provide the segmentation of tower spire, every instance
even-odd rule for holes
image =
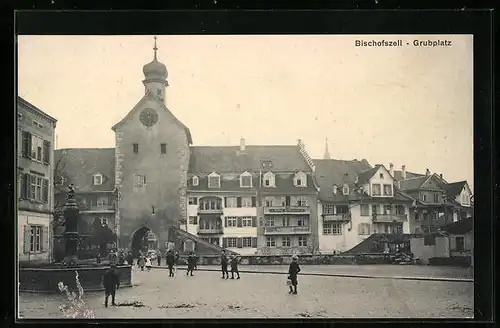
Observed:
[[[157,36],[154,36],[154,49],[153,47],[154,53],[154,60],[157,60],[157,49],[158,51],[157,42]]]
[[[328,147],[328,139],[326,139],[325,149],[324,158],[325,159],[331,159]]]

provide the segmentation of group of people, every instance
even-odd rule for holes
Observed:
[[[112,249],[108,254],[108,261],[110,264],[123,265],[124,265],[126,261],[129,265],[132,265],[133,261],[133,257],[131,252],[129,250],[125,249]],[[96,255],[96,259],[97,263],[101,263],[102,259],[102,254],[98,251]]]
[[[108,307],[108,300],[110,295],[112,300],[112,305],[115,305],[115,297],[116,291],[119,287],[119,277],[116,268],[116,263],[111,263],[110,269],[104,274],[105,300],[105,307]],[[236,279],[240,279],[240,274],[238,268],[239,260],[235,253],[228,257],[225,250],[223,250],[220,258],[222,275],[222,279],[229,279],[228,264],[231,269],[231,279],[235,279],[235,273],[237,277]],[[293,255],[289,267],[287,279],[287,285],[289,288],[289,294],[297,294],[298,279],[298,275],[301,269],[298,263],[298,255]],[[179,257],[179,253],[173,249],[169,249],[166,253],[166,261],[169,272],[169,277],[174,277],[175,271],[175,265],[177,264]],[[197,262],[197,257],[194,252],[191,251],[187,258],[187,267],[186,276],[193,276],[193,271],[196,270]],[[145,266],[148,271],[151,269],[151,259],[149,256],[145,256],[141,253],[137,262],[137,264],[143,272]],[[161,264],[161,253],[157,254],[158,263]],[[129,258],[127,254],[127,263]],[[132,260],[128,263],[131,264]]]

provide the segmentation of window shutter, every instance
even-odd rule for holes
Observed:
[[[223,239],[223,248],[227,248],[227,239],[225,236]]]
[[[237,220],[237,227],[242,227],[242,217],[238,217]]]
[[[456,248],[456,237],[450,237],[450,250],[455,250]]]
[[[256,248],[257,246],[257,237],[252,237],[251,244],[252,248]]]
[[[256,207],[256,198],[254,195],[252,198],[252,207]]]
[[[21,176],[20,195],[20,199],[27,199],[28,191],[27,187],[28,185],[29,178],[28,174],[26,174],[22,173]]]
[[[235,239],[237,239],[237,246],[238,248],[242,248],[243,247],[242,242],[242,238],[240,237]]]
[[[363,234],[363,230],[361,229],[363,229],[363,225],[360,223],[358,225],[358,234],[361,235]]]
[[[45,164],[49,164],[50,162],[50,142],[45,140],[43,142],[43,163]]]
[[[44,202],[48,203],[48,198],[49,188],[48,189],[49,182],[48,184],[49,180],[47,179],[42,179],[42,198]]]
[[[256,217],[252,217],[252,227],[257,227],[257,218]]]
[[[237,197],[237,207],[240,208],[241,208],[241,204],[242,202],[241,201],[241,197]]]
[[[24,253],[26,254],[30,252],[30,246],[31,232],[31,228],[29,225],[25,225],[24,228],[24,238],[23,242],[24,246]]]
[[[193,224],[196,225],[199,223],[196,221],[198,221],[198,217],[196,216],[194,216],[193,219]]]
[[[225,222],[224,226],[227,227],[228,225],[228,218],[226,217],[224,218]]]
[[[224,197],[224,207],[227,207],[228,202],[227,201],[227,197]]]
[[[23,131],[22,134],[22,156],[28,158],[30,157],[31,147],[31,135],[29,132],[25,131]]]
[[[45,252],[49,252],[49,242],[50,238],[49,233],[49,227],[47,226],[43,226],[43,230],[41,238],[42,246],[42,251]]]

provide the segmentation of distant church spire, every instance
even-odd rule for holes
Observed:
[[[331,159],[328,147],[328,139],[326,139],[325,149],[324,158],[325,159]]]

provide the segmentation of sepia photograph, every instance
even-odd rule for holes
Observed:
[[[303,35],[18,35],[17,40],[17,190],[17,315],[19,319],[101,319],[360,318],[438,318],[455,319],[474,318],[474,236],[473,35]]]

